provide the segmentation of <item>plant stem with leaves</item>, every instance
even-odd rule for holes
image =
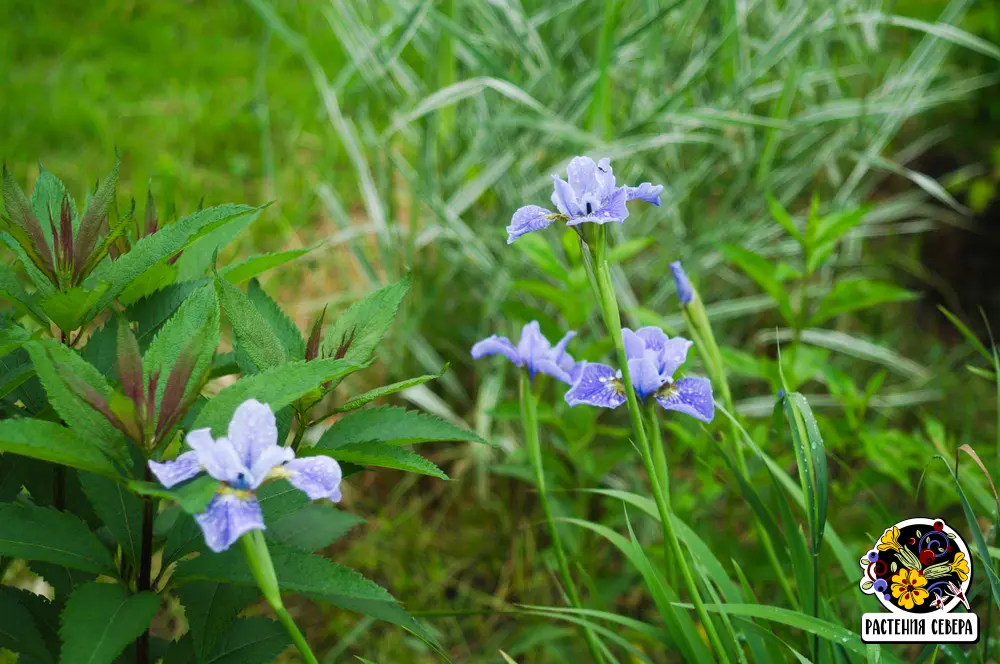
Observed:
[[[522,371],[520,377],[520,404],[522,423],[526,445],[535,477],[539,500],[544,515],[562,579],[569,601],[574,609],[581,609],[582,605],[569,566],[561,538],[557,529],[548,496],[539,437],[539,428],[537,416],[537,405],[531,378],[526,371]],[[604,662],[600,644],[590,628],[583,626],[584,635],[594,661],[599,663]]]
[[[710,644],[716,655],[718,661],[728,664],[730,660],[703,601],[694,575],[681,547],[672,519],[672,515],[659,476],[645,429],[643,414],[632,384],[622,333],[620,313],[606,254],[607,246],[605,227],[599,226],[585,248],[590,258],[598,290],[597,296],[608,333],[614,341],[632,427],[643,463],[650,482],[663,533],[665,552],[670,551],[676,561],[684,583],[696,612],[703,625]]]

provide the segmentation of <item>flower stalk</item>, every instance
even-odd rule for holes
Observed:
[[[520,371],[520,404],[522,423],[526,445],[534,474],[540,503],[555,553],[560,574],[569,600],[573,608],[581,610],[582,604],[570,571],[568,560],[553,516],[546,486],[539,436],[536,398],[533,392],[531,379],[527,371]],[[584,635],[592,657],[596,663],[604,662],[600,645],[595,635],[589,627],[583,626]]]
[[[692,571],[682,549],[674,527],[669,506],[646,433],[643,414],[637,398],[630,374],[627,355],[623,340],[620,313],[607,258],[606,232],[604,226],[598,226],[590,237],[594,244],[586,241],[583,248],[585,254],[592,252],[591,259],[598,289],[597,294],[607,331],[614,341],[632,427],[643,463],[648,476],[660,518],[664,540],[665,558],[673,555],[696,612],[704,627],[710,646],[714,650],[719,661],[728,664],[729,656],[706,609]]]
[[[252,575],[264,597],[275,613],[278,620],[286,630],[306,664],[319,664],[304,636],[283,604],[276,575],[262,531],[254,530],[243,535],[240,540],[245,558]]]

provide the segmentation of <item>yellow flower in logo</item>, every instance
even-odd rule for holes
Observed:
[[[919,570],[903,568],[892,578],[892,594],[899,606],[909,611],[916,605],[922,605],[924,601],[929,595],[928,591],[923,587],[927,585],[927,580]]]
[[[969,565],[964,553],[958,551],[950,564],[951,571],[958,574],[960,581],[965,582],[969,575]]]
[[[890,550],[899,551],[900,547],[898,540],[900,533],[900,529],[894,526],[890,529],[887,529],[879,541],[877,548],[881,551],[886,551]]]

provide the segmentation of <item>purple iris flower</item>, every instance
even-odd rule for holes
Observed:
[[[165,487],[169,488],[205,472],[222,484],[204,512],[195,516],[210,549],[216,552],[224,551],[246,532],[265,529],[260,505],[254,493],[267,480],[286,479],[313,500],[324,498],[339,502],[341,496],[340,485],[342,474],[339,464],[333,459],[325,456],[313,456],[296,460],[294,450],[279,445],[275,417],[269,406],[252,399],[246,401],[237,408],[228,427],[228,437],[213,439],[209,428],[188,432],[186,441],[191,450],[180,455],[176,460],[160,463],[149,461],[149,468]]]
[[[675,261],[669,264],[672,272],[680,301],[683,306],[687,306],[694,299],[694,290],[680,261]]]
[[[640,401],[652,397],[665,409],[684,413],[704,422],[713,420],[715,408],[710,380],[702,377],[687,377],[674,381],[673,374],[684,363],[692,341],[678,337],[670,338],[659,328],[650,326],[635,331],[625,328],[622,332],[633,387]],[[586,363],[579,372],[579,378],[564,397],[569,405],[583,404],[614,409],[626,402],[622,373],[605,364]]]
[[[663,186],[644,182],[637,187],[617,186],[608,157],[596,163],[589,157],[579,156],[572,159],[567,167],[568,182],[553,174],[554,191],[551,200],[558,212],[554,212],[539,206],[531,205],[522,207],[516,211],[508,228],[508,245],[524,234],[545,228],[555,221],[566,221],[567,226],[573,226],[586,222],[602,224],[609,222],[622,223],[629,213],[625,203],[636,198],[658,206]]]
[[[579,366],[565,350],[568,343],[577,333],[573,331],[569,332],[553,347],[541,332],[538,321],[531,321],[522,328],[521,336],[516,346],[507,338],[494,335],[476,343],[471,350],[473,360],[492,355],[502,354],[516,366],[526,368],[532,379],[539,372],[549,375],[567,384],[573,384],[578,374]]]

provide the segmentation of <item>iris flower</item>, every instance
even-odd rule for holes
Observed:
[[[551,200],[557,212],[535,205],[524,206],[516,211],[508,228],[508,244],[512,243],[522,235],[545,228],[555,221],[565,221],[567,226],[574,226],[586,222],[602,224],[610,222],[622,223],[629,213],[625,202],[637,199],[659,206],[663,186],[644,182],[637,187],[617,186],[609,159],[605,158],[596,163],[590,157],[579,156],[572,159],[567,167],[568,182],[553,174],[554,189]]]
[[[649,326],[635,331],[625,328],[622,332],[631,378],[637,397],[644,401],[651,396],[665,409],[684,413],[704,422],[713,420],[715,408],[710,380],[702,377],[686,377],[675,381],[672,376],[684,362],[692,342],[679,337],[669,338],[660,328]],[[605,364],[587,363],[581,368],[579,378],[564,397],[569,405],[583,404],[614,409],[626,402],[622,373]]]
[[[150,461],[149,467],[160,483],[169,488],[205,472],[222,484],[203,513],[195,516],[210,549],[216,552],[224,551],[246,532],[265,529],[262,512],[254,491],[266,482],[283,478],[313,500],[327,498],[335,502],[340,500],[341,469],[334,459],[322,455],[296,459],[293,449],[279,445],[275,417],[269,406],[252,399],[246,401],[237,408],[229,424],[227,437],[213,439],[209,428],[188,432],[186,441],[191,450],[180,455],[175,460],[161,463]]]
[[[679,299],[683,306],[687,306],[694,299],[694,290],[680,261],[673,261],[670,266],[675,282]]]
[[[471,350],[473,359],[499,354],[503,355],[515,365],[527,369],[532,380],[538,372],[549,375],[567,384],[572,384],[576,378],[578,365],[565,350],[568,343],[577,333],[573,331],[567,332],[561,340],[553,347],[541,332],[538,321],[532,321],[523,327],[520,338],[516,346],[507,338],[493,335],[475,344]]]

